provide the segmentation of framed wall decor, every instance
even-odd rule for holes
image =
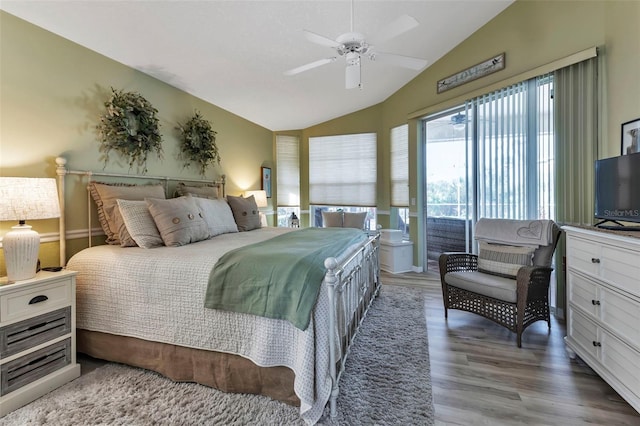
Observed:
[[[262,180],[261,189],[265,191],[266,193],[267,198],[271,198],[272,196],[272,189],[271,172],[271,168],[267,167],[261,167],[261,172]]]
[[[439,94],[445,91],[485,76],[505,68],[505,53],[501,53],[478,64],[438,81],[437,84],[437,93]]]
[[[621,154],[624,155],[640,152],[640,118],[632,120],[622,124],[621,129]]]

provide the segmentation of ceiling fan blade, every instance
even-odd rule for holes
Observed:
[[[337,57],[327,58],[318,60],[298,67],[289,70],[284,72],[284,76],[285,75],[289,76],[304,72],[309,70],[335,61]]]
[[[329,38],[312,32],[307,30],[303,30],[306,38],[313,43],[325,46],[336,48],[342,45],[336,41]]]
[[[368,55],[371,60],[379,62],[386,63],[403,67],[415,70],[421,70],[427,65],[428,61],[424,59],[400,55],[381,52],[373,52]]]
[[[371,45],[376,45],[396,37],[418,26],[419,22],[414,18],[408,15],[402,15],[382,28],[382,29],[369,40]]]

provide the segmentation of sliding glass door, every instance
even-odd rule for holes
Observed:
[[[458,108],[429,118],[424,121],[425,149],[425,173],[426,251],[425,265],[427,270],[437,271],[437,263],[440,253],[450,251],[467,251],[470,247],[470,222],[473,210],[473,199],[470,192],[473,167],[471,146],[473,126],[469,126],[471,111],[464,108]]]
[[[423,124],[425,155],[425,203],[424,210],[426,253],[424,264],[427,270],[437,270],[437,259],[440,253],[446,251],[474,250],[473,237],[473,224],[480,218],[537,219],[555,219],[554,186],[553,82],[551,75],[545,75],[469,100],[463,106],[425,118]]]

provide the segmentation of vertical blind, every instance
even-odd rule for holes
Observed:
[[[309,138],[309,203],[316,205],[372,207],[376,205],[377,161],[377,140],[375,132],[358,134],[317,137]]]
[[[409,207],[409,173],[408,168],[409,164],[408,147],[408,125],[405,124],[391,129],[391,162],[390,166],[391,182],[391,206],[398,207]]]
[[[477,157],[477,217],[520,219],[531,219],[554,218],[555,214],[554,175],[554,141],[552,89],[553,80],[551,75],[544,75],[479,97],[467,103],[467,109],[476,107]]]
[[[276,140],[277,196],[277,206],[290,206],[297,207],[300,203],[299,142],[299,138],[295,136],[277,135]]]

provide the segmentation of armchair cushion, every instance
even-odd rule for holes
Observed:
[[[447,284],[469,291],[507,302],[516,303],[517,299],[517,283],[515,279],[507,278],[475,271],[468,272],[451,272],[446,274],[444,278]]]
[[[520,267],[532,265],[535,247],[525,247],[497,244],[493,244],[482,241],[479,242],[478,269],[481,272],[513,279],[515,278]]]

